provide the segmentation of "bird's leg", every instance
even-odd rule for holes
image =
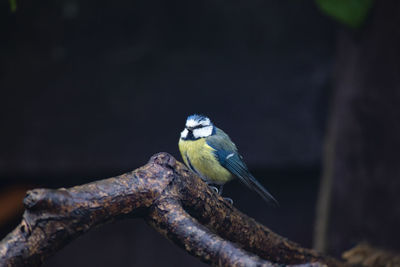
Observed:
[[[219,190],[218,191],[219,195],[222,195],[223,190],[223,186],[225,185],[222,184],[220,185],[219,186]]]
[[[224,185],[222,184],[220,185],[219,186],[219,193],[218,191],[219,195],[221,195],[222,197],[223,187]],[[233,200],[230,198],[224,197],[224,200],[228,202],[232,205],[233,205]]]
[[[223,184],[221,185],[219,185],[219,189],[215,186],[210,183],[207,183],[209,187],[217,193],[222,196],[223,188]],[[233,205],[233,200],[230,198],[224,197],[224,200],[228,202],[232,205]]]

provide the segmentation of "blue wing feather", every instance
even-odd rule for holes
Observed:
[[[217,134],[212,136],[208,137],[206,141],[215,151],[214,153],[219,162],[222,166],[228,170],[237,177],[240,181],[251,189],[257,192],[264,200],[277,206],[279,205],[276,199],[261,185],[249,171],[242,158],[238,153],[237,148],[227,135],[221,130],[217,128]]]
[[[226,168],[236,176],[245,184],[250,188],[257,192],[266,202],[272,203],[277,206],[279,205],[276,199],[264,188],[248,170],[246,166],[241,159],[240,155],[236,154],[231,157],[225,161],[224,167]]]

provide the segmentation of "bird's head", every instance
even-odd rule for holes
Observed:
[[[189,116],[186,121],[185,128],[181,133],[181,139],[186,140],[196,140],[200,138],[204,138],[214,134],[215,131],[214,126],[209,118],[205,116],[201,115],[194,114]]]

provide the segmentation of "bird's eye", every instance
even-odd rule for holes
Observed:
[[[203,125],[198,125],[192,128],[194,131],[194,129],[198,129],[204,127]]]

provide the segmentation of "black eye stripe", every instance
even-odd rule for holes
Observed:
[[[206,126],[202,125],[198,125],[192,128],[193,129],[198,129]]]
[[[198,125],[194,127],[187,127],[188,130],[193,130],[205,127],[208,127],[204,125]]]

